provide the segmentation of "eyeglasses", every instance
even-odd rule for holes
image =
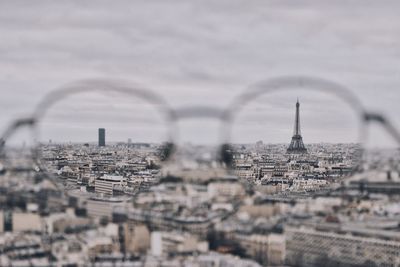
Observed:
[[[91,187],[99,176],[113,180],[117,177],[136,176],[152,178],[163,177],[199,180],[222,175],[234,175],[261,190],[270,193],[285,191],[297,191],[327,188],[333,184],[340,184],[343,179],[362,169],[362,150],[367,138],[367,123],[378,122],[400,145],[400,135],[393,125],[382,115],[368,112],[354,94],[342,85],[323,79],[311,77],[278,77],[252,85],[233,99],[227,107],[194,106],[172,109],[163,98],[141,86],[119,81],[90,80],[73,83],[52,92],[43,99],[30,117],[15,121],[2,135],[0,149],[3,161],[3,171],[32,170],[43,172],[56,182],[62,176],[64,185],[72,189],[83,185]],[[19,149],[22,140],[15,136],[24,129],[28,129],[27,138],[32,141],[33,147],[25,169]],[[123,191],[130,191],[127,180]]]

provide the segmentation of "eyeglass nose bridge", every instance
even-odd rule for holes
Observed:
[[[230,123],[230,118],[231,114],[226,108],[222,108],[209,106],[183,106],[185,107],[178,108],[173,111],[173,115],[172,120],[176,126],[178,122],[188,120],[198,120],[205,119],[214,120],[220,123],[220,128],[218,132],[219,144],[225,144],[228,142],[229,136],[227,129],[229,129],[228,125],[226,125]],[[175,135],[179,135],[178,134],[175,130]]]
[[[193,106],[189,107],[183,107],[175,110],[174,113],[174,120],[176,121],[190,119],[203,118],[207,118],[220,120],[224,120],[226,115],[225,114],[225,110],[220,108],[205,106]]]
[[[230,111],[225,108],[227,107],[222,108],[209,106],[200,106],[186,106],[173,110],[172,122],[176,125],[178,125],[178,122],[189,120],[201,120],[205,119],[212,120],[219,122],[219,128],[217,132],[218,143],[217,150],[217,154],[215,159],[219,162],[225,164],[226,167],[230,168],[231,166],[230,154],[227,153],[230,151],[229,140],[229,134],[228,129],[230,129],[229,125],[231,122],[231,115]],[[179,131],[175,131],[175,137],[176,139],[172,142],[176,144],[179,135]]]

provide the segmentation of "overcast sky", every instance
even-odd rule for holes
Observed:
[[[367,107],[384,112],[399,126],[400,122],[400,1],[239,1],[235,0],[205,1],[162,1],[61,1],[0,1],[0,130],[14,118],[29,113],[43,96],[54,88],[77,79],[96,78],[121,78],[143,84],[160,94],[174,107],[198,104],[223,107],[249,84],[278,75],[300,74],[317,76],[336,81],[352,89]],[[289,122],[289,134],[291,134],[293,122]]]

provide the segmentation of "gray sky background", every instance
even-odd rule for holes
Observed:
[[[163,1],[62,1],[0,1],[0,129],[4,128],[12,119],[29,113],[43,96],[54,88],[78,79],[93,78],[121,78],[143,84],[160,94],[174,107],[197,104],[223,107],[249,84],[278,75],[300,74],[317,76],[336,81],[352,89],[367,107],[386,113],[400,127],[400,1],[243,1],[232,0],[210,1]],[[291,121],[289,132],[293,132]]]

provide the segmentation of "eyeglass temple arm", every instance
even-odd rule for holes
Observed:
[[[7,139],[19,128],[23,126],[31,126],[35,123],[35,119],[33,118],[22,118],[14,121],[3,133],[0,138],[0,152],[1,152],[5,144]]]
[[[376,113],[372,113],[366,112],[364,115],[364,119],[366,122],[370,122],[372,121],[380,123],[387,132],[396,140],[399,145],[400,143],[400,134],[398,130],[396,128],[386,117],[381,114]]]

